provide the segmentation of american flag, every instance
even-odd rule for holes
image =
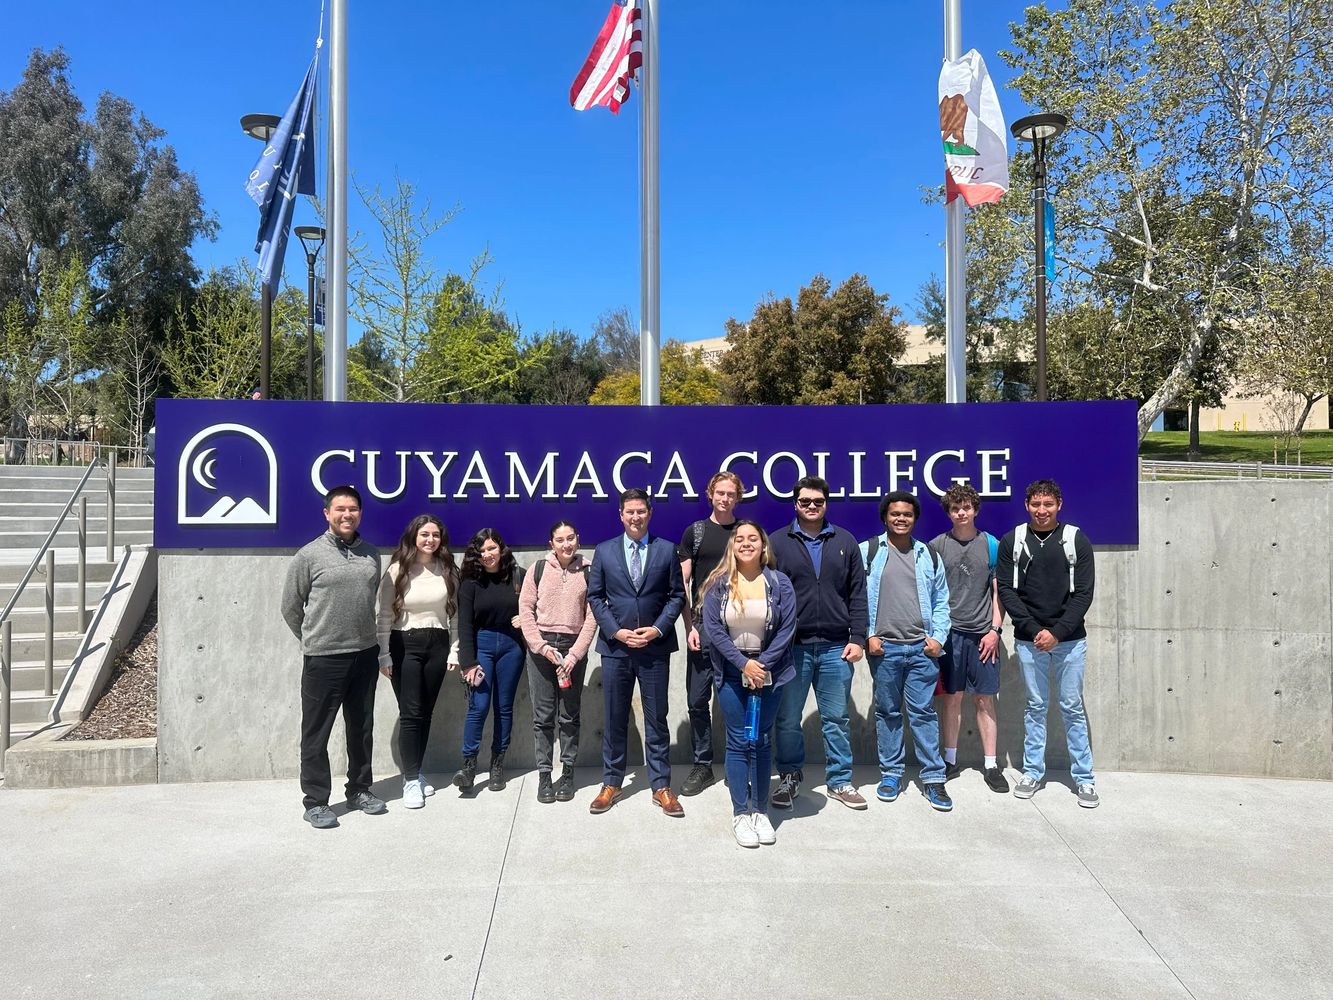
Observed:
[[[617,0],[612,6],[589,55],[570,90],[571,105],[577,110],[582,111],[594,106],[605,105],[615,114],[629,95],[631,78],[643,64],[641,14],[637,0]]]

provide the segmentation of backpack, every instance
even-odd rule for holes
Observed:
[[[873,536],[868,542],[867,555],[864,567],[865,574],[868,578],[871,571],[870,567],[874,560],[878,551],[880,542],[880,536]],[[932,558],[932,568],[937,571],[939,564],[939,555],[928,544],[926,547]],[[994,570],[994,555],[997,550],[993,548],[992,553],[991,569]]]
[[[695,561],[701,548],[704,536],[706,520],[697,520],[691,524],[687,530],[689,534],[689,542],[688,549],[691,561]]]
[[[1079,529],[1071,524],[1062,524],[1061,529],[1061,543],[1069,568],[1069,592],[1073,593],[1075,589],[1075,569],[1077,558],[1074,540]],[[1012,585],[1015,590],[1019,587],[1019,563],[1020,553],[1026,551],[1026,541],[1028,533],[1028,526],[1025,522],[1014,529],[1013,560],[1013,580]],[[1031,556],[1029,551],[1029,561]]]

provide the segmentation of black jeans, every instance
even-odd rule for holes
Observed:
[[[428,743],[434,707],[442,688],[447,669],[450,636],[449,631],[438,627],[406,630],[394,630],[390,633],[391,681],[399,707],[399,745],[403,778],[408,781],[419,778],[425,750]]]
[[[534,750],[537,767],[540,773],[551,773],[555,728],[558,715],[562,767],[572,770],[577,760],[580,731],[581,697],[585,678],[587,655],[577,662],[571,674],[571,686],[559,688],[555,666],[543,655],[531,652],[528,672],[534,731]],[[576,635],[542,632],[542,638],[565,656],[572,647]]]
[[[701,643],[700,651],[687,650],[687,703],[690,726],[692,749],[692,763],[711,767],[714,761],[711,700],[714,690],[712,666],[707,647]]]
[[[348,761],[346,793],[349,797],[356,792],[369,790],[372,783],[372,738],[375,689],[378,676],[378,645],[361,651],[323,656],[304,656],[301,682],[302,712],[300,759],[300,779],[306,809],[328,804],[331,791],[331,775],[327,746],[340,707],[345,723]]]

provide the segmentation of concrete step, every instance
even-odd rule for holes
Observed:
[[[45,722],[55,700],[55,696],[46,696],[40,692],[22,691],[15,690],[11,697],[11,727],[16,728],[25,726],[31,729],[36,728]]]
[[[9,549],[29,549],[35,552],[45,540],[49,532],[49,527],[44,531],[17,531],[7,534],[0,534],[0,548]],[[118,521],[115,536],[115,546],[119,548],[128,544],[152,545],[152,532],[150,526],[128,530],[123,529]],[[76,547],[78,538],[76,526],[63,527],[57,534],[55,544],[62,547]],[[105,554],[105,528],[101,538],[90,531],[88,542],[90,550],[99,547]]]
[[[0,594],[5,594],[21,579],[36,552],[36,548],[24,550],[5,550],[0,547]],[[105,547],[104,543],[97,546],[90,545],[87,554],[87,578],[91,588],[94,583],[104,584],[112,578],[116,565],[104,561]],[[75,582],[77,578],[77,549],[70,547],[58,547],[53,550],[56,554],[56,580],[58,589],[62,584]],[[41,595],[44,585],[44,568],[40,565],[28,585],[25,595],[35,587],[37,593]]]
[[[45,650],[45,637],[41,634],[16,634],[12,635],[12,654],[14,662],[44,662]],[[80,633],[58,633],[54,638],[54,659],[56,663],[70,663],[77,652],[83,638]]]
[[[12,628],[16,633],[31,634],[45,634],[46,626],[46,617],[44,605],[37,607],[17,607],[11,612],[9,620],[13,622]],[[82,631],[84,625],[78,621],[77,610],[73,605],[55,607],[53,611],[55,622],[55,632],[60,633]],[[96,606],[96,602],[90,599],[88,614],[89,619]],[[42,597],[42,592],[39,588],[38,595]],[[29,584],[29,591],[33,585]]]
[[[16,693],[21,692],[35,693],[44,690],[45,670],[44,661],[15,663],[11,671],[12,692]],[[62,665],[58,660],[53,667],[53,691],[59,690],[69,669],[69,664]]]
[[[72,479],[76,482],[81,479],[86,471],[86,466],[77,466],[40,464],[30,465],[26,464],[12,465],[0,464],[0,484],[9,479],[44,478],[63,481]],[[116,472],[117,482],[141,481],[152,482],[155,470],[118,465]],[[101,482],[105,480],[105,470],[99,469],[93,472],[91,480]]]
[[[44,609],[45,590],[43,577],[35,575],[19,598],[16,609]],[[61,582],[57,581],[54,593],[55,606],[59,608],[75,608],[78,599],[76,582]],[[89,606],[94,607],[105,591],[107,580],[95,582],[90,580],[87,585],[85,596]],[[13,591],[0,582],[0,607],[7,603]]]
[[[0,482],[0,505],[28,503],[53,504],[57,515],[69,498],[72,488],[54,488],[38,485],[10,486]],[[116,493],[117,507],[125,503],[152,506],[153,492],[150,485],[135,484],[131,485],[118,484]],[[105,490],[100,487],[94,490],[86,489],[84,495],[88,497],[90,512],[95,509],[105,509]]]
[[[58,518],[60,510],[56,509],[49,514],[32,514],[19,510],[12,510],[6,507],[0,518],[0,538],[7,534],[22,533],[43,530],[49,531]],[[152,510],[140,508],[133,511],[122,511],[118,504],[115,518],[117,530],[124,526],[127,530],[146,530],[152,528]],[[90,534],[106,532],[106,520],[104,512],[98,511],[95,516],[91,511],[87,520],[87,529]],[[61,531],[71,530],[77,539],[77,513],[72,511],[61,526]]]

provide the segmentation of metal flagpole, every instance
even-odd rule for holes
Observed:
[[[945,280],[946,330],[946,369],[945,376],[946,402],[966,402],[966,279],[964,201],[959,196],[946,206],[946,257]],[[961,0],[944,0],[944,57],[948,60],[956,60],[962,57]]]
[[[660,404],[660,213],[659,206],[658,63],[657,0],[640,0],[643,49],[641,100],[641,262],[640,405],[652,406]]]
[[[347,119],[347,0],[331,0],[330,15],[329,98],[329,169],[327,227],[325,330],[323,398],[328,401],[345,401],[347,368],[347,228],[348,206]]]

